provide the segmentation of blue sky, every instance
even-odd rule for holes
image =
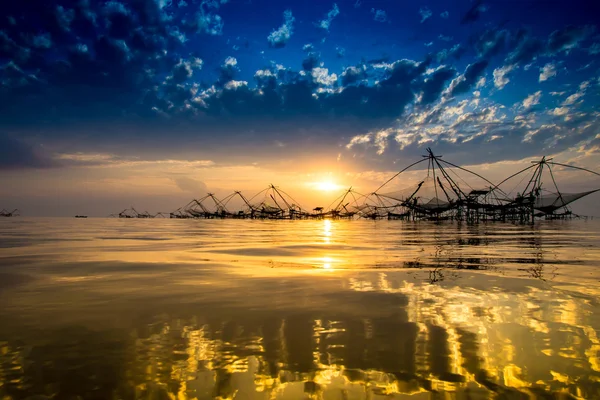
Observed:
[[[185,177],[203,186],[211,173],[206,168],[260,166],[271,172],[306,169],[330,171],[336,163],[353,172],[387,172],[409,163],[430,147],[452,160],[472,165],[521,160],[546,154],[562,154],[595,167],[600,146],[599,106],[600,5],[590,1],[413,1],[371,0],[326,2],[234,0],[203,0],[67,1],[20,1],[4,4],[0,24],[0,178],[11,184],[17,179],[33,184],[32,176],[101,176],[96,167],[129,165],[134,162],[200,162],[201,169],[190,170]],[[14,189],[15,202],[27,194]]]

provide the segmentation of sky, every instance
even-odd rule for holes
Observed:
[[[65,216],[79,214],[102,216],[130,207],[168,212],[209,191],[224,196],[236,189],[252,195],[272,183],[285,189],[308,208],[324,204],[339,195],[335,190],[351,186],[362,192],[372,191],[393,174],[421,157],[429,147],[449,161],[468,167],[496,182],[545,155],[561,162],[600,171],[600,26],[600,3],[584,0],[511,1],[371,0],[310,1],[226,0],[60,0],[5,1],[0,14],[0,208],[21,208],[23,215]],[[556,173],[566,189],[600,189],[600,182],[585,174],[576,176]],[[417,171],[396,185],[408,185],[424,171]]]

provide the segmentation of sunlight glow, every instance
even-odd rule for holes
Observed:
[[[332,191],[340,189],[340,186],[335,183],[331,181],[320,181],[322,182],[317,182],[315,185],[316,189],[323,191]]]

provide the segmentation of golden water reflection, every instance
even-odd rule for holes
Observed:
[[[269,310],[267,301],[260,312],[250,311],[231,318],[207,317],[200,311],[192,316],[153,315],[152,321],[120,333],[96,327],[49,331],[45,339],[19,346],[5,342],[0,346],[2,379],[0,393],[9,398],[22,398],[26,395],[43,394],[52,398],[66,398],[67,388],[88,398],[269,399],[361,399],[394,398],[417,394],[417,398],[435,399],[441,393],[453,394],[459,398],[544,398],[550,393],[562,393],[563,398],[600,399],[600,370],[597,307],[586,298],[541,287],[519,287],[513,292],[492,288],[485,290],[464,287],[415,284],[394,273],[374,273],[345,278],[350,304],[358,300],[365,308],[354,313],[332,309]]]
[[[0,278],[11,278],[12,285],[0,285],[0,399],[391,399],[600,399],[600,316],[597,232],[587,226],[585,234],[562,227],[502,227],[482,231],[471,227],[446,226],[447,232],[434,225],[359,225],[362,233],[354,226],[319,220],[299,231],[289,232],[290,225],[249,224],[246,233],[208,226],[209,234],[189,233],[197,225],[168,225],[172,232],[157,231],[152,238],[165,236],[164,243],[149,245],[140,232],[124,231],[121,244],[114,233],[80,243],[68,238],[62,243],[38,243],[12,247],[0,257]],[[19,235],[0,231],[9,240]],[[400,228],[395,239],[388,236]]]

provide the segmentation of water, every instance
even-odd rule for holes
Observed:
[[[596,221],[557,221],[525,226],[494,223],[475,226],[387,221],[284,221],[61,219],[3,218],[0,222],[0,399],[199,399],[222,398],[253,399],[442,399],[600,398],[600,224]]]

